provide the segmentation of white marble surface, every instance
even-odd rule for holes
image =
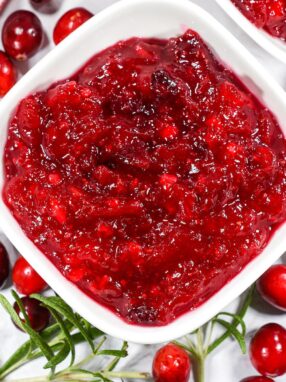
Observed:
[[[248,356],[242,356],[238,347],[233,341],[229,340],[208,359],[207,364],[206,382],[238,382],[245,377],[256,373],[250,364]],[[265,52],[242,31],[218,6],[214,0],[192,0],[203,7],[216,16],[218,20],[225,24],[238,39],[245,44],[245,45],[269,71],[269,75],[273,76],[286,90],[286,69],[285,64],[280,63]],[[60,4],[59,12],[52,14],[40,14],[46,33],[46,42],[44,48],[26,64],[19,65],[19,70],[23,73],[38,60],[45,55],[48,50],[52,48],[51,38],[53,26],[60,15],[70,8],[81,5],[89,9],[95,13],[107,6],[115,2],[117,0],[58,0]],[[281,314],[275,310],[270,308],[257,297],[255,302],[249,312],[246,319],[249,334],[263,324],[270,322],[276,322],[286,325],[286,314]],[[25,339],[25,335],[16,330],[5,313],[0,308],[0,363]],[[139,346],[133,343],[130,347],[130,355],[128,359],[121,363],[121,367],[142,371],[149,371],[150,369],[153,355],[157,347],[155,346]],[[15,373],[11,378],[16,379],[32,376],[41,375],[43,372],[41,368],[42,362],[37,361]],[[0,15],[0,29],[5,19],[8,14],[17,9],[29,9],[30,5],[28,0],[10,0],[10,1],[3,14]],[[79,348],[79,355],[85,354],[87,350],[84,345]],[[14,258],[15,254],[12,247],[6,242],[10,249],[11,257]],[[285,377],[275,379],[279,382],[285,381]],[[237,303],[236,301],[228,309],[234,309]],[[8,296],[9,294],[9,287],[3,292]],[[118,345],[118,341],[110,340],[114,345]]]

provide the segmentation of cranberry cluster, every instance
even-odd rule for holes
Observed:
[[[13,268],[13,275],[12,277],[14,285],[18,292],[25,295],[21,300],[26,313],[29,318],[30,323],[33,329],[37,331],[42,331],[48,324],[50,320],[50,312],[45,308],[36,300],[29,297],[28,296],[33,293],[38,293],[44,290],[48,286],[45,282],[24,258],[19,257]],[[10,270],[10,263],[7,251],[4,245],[0,242],[0,288],[4,286],[9,276]],[[24,323],[25,320],[17,303],[14,303],[14,309]]]
[[[17,71],[13,61],[25,61],[39,50],[43,41],[44,31],[39,17],[33,12],[26,10],[18,10],[10,14],[4,23],[2,31],[2,41],[5,52],[0,50],[0,97],[3,97],[13,86],[16,82],[17,78]],[[53,38],[56,45],[91,17],[92,13],[83,8],[74,8],[65,13],[59,20],[54,27]],[[49,4],[52,0],[31,0],[31,2],[39,11]]]

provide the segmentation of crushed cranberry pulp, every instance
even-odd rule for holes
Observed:
[[[261,28],[273,36],[281,39],[286,42],[286,0],[231,0],[249,20],[259,28]]]
[[[69,280],[98,302],[108,307],[130,323],[145,325],[163,325],[204,302],[232,278],[265,247],[277,225],[286,219],[286,144],[282,133],[272,114],[244,87],[232,72],[221,65],[198,35],[189,29],[183,36],[166,40],[133,38],[119,43],[94,56],[74,77],[51,86],[48,90],[29,96],[23,100],[10,124],[5,153],[6,182],[4,189],[4,200],[27,235]]]

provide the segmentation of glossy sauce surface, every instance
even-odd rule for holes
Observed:
[[[189,30],[184,35],[167,40],[133,38],[119,43],[97,54],[73,77],[51,86],[48,90],[29,96],[21,102],[10,124],[5,154],[6,181],[3,192],[6,203],[27,235],[65,276],[95,300],[114,311],[128,322],[144,325],[163,325],[204,302],[232,278],[265,247],[275,229],[286,217],[286,144],[280,129],[271,113],[263,107],[230,71],[220,64],[197,34]]]
[[[267,32],[273,36],[281,39],[286,42],[286,0],[231,0],[241,11],[249,20],[259,28],[263,28]]]

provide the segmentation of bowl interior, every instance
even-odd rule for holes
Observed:
[[[58,80],[68,77],[80,68],[92,55],[122,39],[137,36],[166,38],[180,34],[187,28],[195,29],[212,48],[225,64],[232,68],[235,72],[256,95],[265,104],[274,112],[285,132],[286,130],[286,99],[283,91],[242,45],[221,25],[211,16],[199,7],[186,0],[124,0],[110,7],[94,17],[59,45],[22,78],[0,103],[0,154],[2,158],[7,134],[7,127],[10,117],[19,101],[30,93],[44,88]],[[282,254],[285,247],[283,240],[286,235],[286,225],[282,226],[276,233],[263,253],[248,265],[241,273],[198,309],[187,313],[170,324],[162,327],[142,327],[125,323],[118,317],[92,300],[71,283],[65,279],[52,264],[34,245],[25,235],[11,214],[1,198],[0,203],[0,221],[4,232],[15,246],[20,251],[56,292],[60,295],[77,311],[98,328],[113,336],[139,343],[158,343],[177,338],[195,329],[203,324],[240,294],[252,283]],[[3,187],[4,174],[2,161],[0,173],[0,187]]]
[[[221,7],[245,32],[263,48],[271,54],[271,55],[285,63],[286,63],[286,43],[279,39],[272,36],[268,33],[262,29],[257,28],[253,23],[248,20],[232,2],[231,0],[216,0]]]

